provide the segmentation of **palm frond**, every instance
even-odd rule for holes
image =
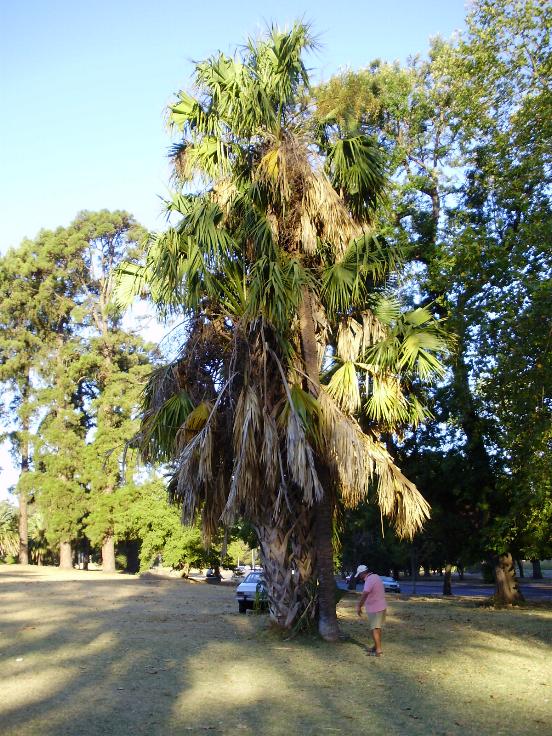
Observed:
[[[183,389],[168,398],[157,410],[146,414],[142,423],[140,434],[140,449],[141,455],[145,462],[163,463],[172,461],[178,449],[178,439],[179,431],[186,421],[193,409],[192,401]]]
[[[323,426],[324,452],[338,482],[345,505],[353,507],[366,498],[373,483],[377,480],[377,498],[382,512],[392,520],[399,536],[410,538],[422,528],[424,522],[429,516],[430,507],[413,483],[408,480],[394,463],[384,445],[363,432],[355,420],[345,415],[324,389],[319,396],[321,422]]]
[[[340,322],[337,333],[337,354],[340,359],[344,361],[354,361],[358,360],[365,332],[362,325],[358,321],[351,317],[343,317]]]
[[[354,363],[351,361],[345,361],[342,366],[333,373],[329,383],[325,388],[326,392],[334,399],[341,410],[350,415],[354,415],[361,408],[361,400],[358,379],[356,372]]]
[[[257,393],[249,386],[244,386],[240,394],[236,407],[234,419],[233,437],[234,455],[235,460],[230,488],[224,514],[224,521],[228,524],[232,522],[237,509],[238,504],[243,504],[250,514],[255,508],[261,485],[260,481],[261,475],[259,461],[262,454],[259,450],[262,421],[262,412]]]
[[[355,217],[362,220],[369,220],[372,212],[381,200],[386,184],[383,161],[377,142],[364,135],[358,135],[353,137],[337,140],[329,149],[326,165],[332,184],[338,191],[342,191],[348,206]]]

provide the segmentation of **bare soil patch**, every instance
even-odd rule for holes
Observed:
[[[141,577],[32,567],[0,566],[0,730],[3,736],[101,736],[205,734],[284,735],[360,734],[464,736],[468,734],[549,735],[552,716],[552,610],[544,605],[501,611],[485,609],[468,600],[406,599],[390,596],[383,659],[368,658],[364,649],[370,638],[365,619],[355,617],[355,596],[347,595],[338,606],[342,627],[351,638],[342,644],[328,645],[313,637],[284,641],[267,630],[267,616],[238,615],[232,587],[208,585],[152,575]]]

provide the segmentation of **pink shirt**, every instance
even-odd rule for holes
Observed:
[[[365,602],[365,609],[367,613],[375,613],[386,609],[386,603],[384,587],[380,577],[376,574],[371,573],[365,579],[364,588],[364,592],[369,594]]]

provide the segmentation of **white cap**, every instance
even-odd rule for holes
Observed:
[[[355,577],[357,577],[361,574],[368,571],[368,567],[365,565],[362,564],[358,566],[355,575]]]

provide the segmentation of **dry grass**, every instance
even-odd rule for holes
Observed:
[[[552,608],[536,607],[503,611],[488,610],[462,600],[390,600],[384,659],[366,657],[367,625],[355,616],[353,596],[346,596],[338,607],[342,626],[352,639],[339,645],[327,645],[314,638],[283,642],[266,630],[266,617],[238,615],[232,588],[203,585],[152,576],[143,578],[87,572],[0,566],[0,719],[2,736],[102,736],[198,734],[265,734],[272,735],[371,734],[480,734],[549,734],[552,705]]]

